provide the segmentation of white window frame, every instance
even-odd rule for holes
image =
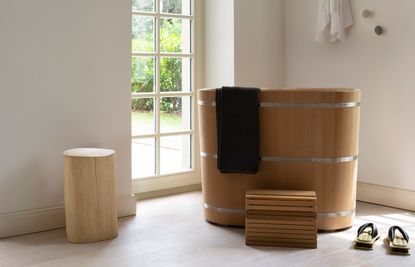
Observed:
[[[133,193],[138,194],[147,192],[198,184],[201,182],[200,175],[200,165],[198,133],[196,86],[200,86],[200,82],[196,81],[197,74],[195,69],[196,63],[196,37],[195,33],[196,23],[196,2],[200,3],[203,1],[190,0],[190,15],[160,13],[160,0],[155,0],[155,12],[140,12],[132,11],[132,15],[145,16],[155,18],[155,52],[132,52],[131,56],[156,58],[155,78],[155,91],[148,93],[132,93],[131,98],[154,98],[154,111],[156,123],[156,130],[154,134],[132,135],[131,139],[155,138],[156,154],[156,175],[137,178],[133,176]],[[167,136],[179,136],[182,135],[190,135],[191,141],[191,169],[170,174],[160,174],[160,138]],[[191,128],[187,131],[160,133],[160,108],[159,106],[161,97],[177,97],[180,96],[191,96]],[[167,57],[190,58],[191,63],[191,85],[190,92],[160,92],[160,78],[159,74],[160,58]],[[191,29],[190,30],[190,53],[170,53],[160,52],[160,18],[169,18],[186,19],[190,20]],[[198,30],[202,29],[199,25]],[[198,73],[204,73],[199,70]]]

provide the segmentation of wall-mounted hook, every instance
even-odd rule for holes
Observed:
[[[376,26],[374,30],[377,35],[382,35],[384,31],[383,27],[378,25],[379,26]]]
[[[366,19],[372,16],[373,16],[373,11],[372,11],[368,9],[364,9],[362,12],[362,17]]]

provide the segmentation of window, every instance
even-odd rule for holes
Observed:
[[[144,179],[183,173],[194,172],[194,101],[195,97],[193,85],[193,42],[192,38],[193,24],[192,0],[133,0],[132,9],[132,74],[131,78],[132,98],[132,175],[133,179]]]

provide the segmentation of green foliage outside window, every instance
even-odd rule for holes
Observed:
[[[154,92],[155,57],[132,57],[132,63],[131,84],[133,93]],[[160,90],[164,92],[169,91],[180,91],[182,83],[182,58],[160,58]],[[182,47],[182,21],[178,19],[161,19],[160,24],[160,50],[163,52],[181,52]],[[141,19],[137,16],[133,16],[132,47],[141,51],[154,51],[154,47],[153,38],[154,38],[153,25],[149,19],[145,20]],[[167,97],[161,99],[160,110],[163,112],[173,113],[181,111],[181,97]],[[132,110],[147,111],[153,110],[153,98],[148,99],[133,99],[132,104]],[[181,0],[162,0],[163,12],[170,13],[181,13]],[[154,0],[133,0],[133,10],[148,11],[152,11]]]

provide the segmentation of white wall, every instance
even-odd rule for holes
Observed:
[[[117,152],[118,196],[131,194],[130,147],[130,45],[131,5],[130,0],[35,0],[1,0],[0,5],[0,145],[0,216],[9,213],[63,205],[63,150],[75,147],[99,147],[114,148]]]
[[[282,1],[278,0],[235,0],[235,23],[234,27],[235,41],[235,78],[236,84],[241,86],[270,87],[281,87],[283,84],[283,68],[284,64],[283,47],[283,14]]]
[[[283,85],[283,31],[282,0],[207,0],[205,13],[206,51],[206,87],[220,87],[224,85],[252,86],[261,87],[279,87]]]
[[[356,87],[362,89],[361,124],[358,179],[365,182],[395,187],[415,190],[415,155],[415,104],[415,74],[415,26],[413,14],[415,7],[415,1],[411,0],[353,0],[355,23],[345,43],[329,44],[318,43],[314,41],[318,3],[318,0],[286,0],[284,4],[285,28],[285,71],[286,87]],[[376,16],[365,20],[359,14],[366,8],[374,10]],[[373,32],[374,26],[378,24],[384,26],[386,31],[384,36],[376,36]]]
[[[205,3],[205,63],[205,75],[206,87],[220,87],[223,85],[234,85],[234,0],[206,0]]]

